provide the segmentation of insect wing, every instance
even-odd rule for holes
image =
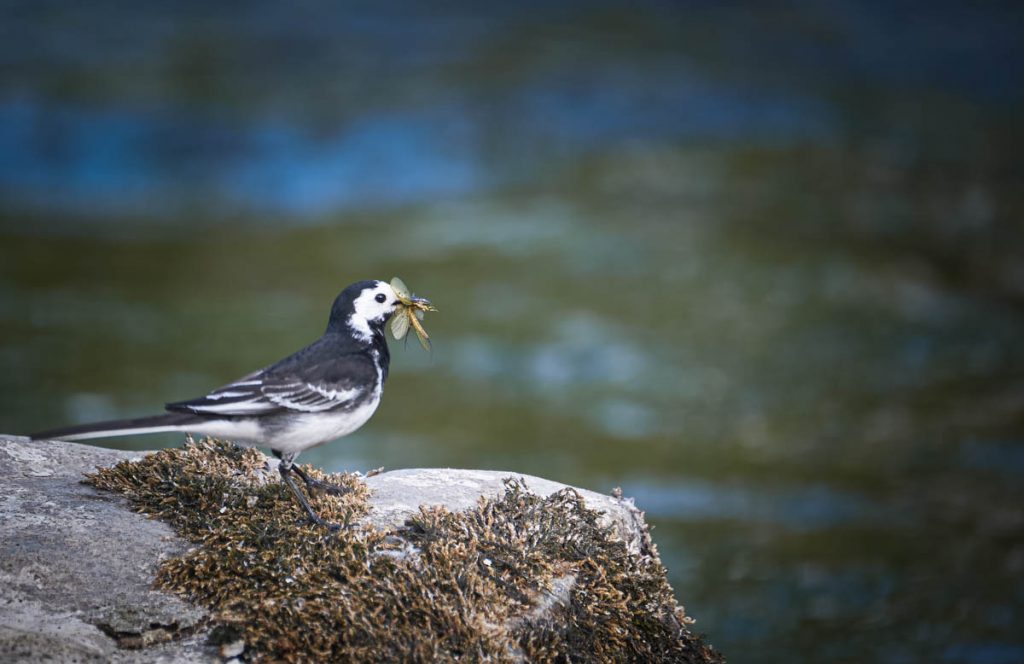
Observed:
[[[396,276],[392,280],[390,284],[396,295],[403,304],[407,305],[411,304],[411,293],[408,288],[402,280]]]
[[[418,335],[417,333],[417,338],[422,348],[429,353],[432,352],[432,344],[428,337]]]
[[[415,331],[420,344],[426,351],[431,352],[431,344],[429,340],[429,336],[424,329],[415,316],[409,316],[408,320]]]
[[[409,317],[409,310],[402,306],[394,315],[391,321],[391,330],[394,337],[397,340],[404,338],[408,331],[410,326]]]

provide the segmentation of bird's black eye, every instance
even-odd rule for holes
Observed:
[[[379,303],[383,303],[385,302],[387,298],[385,294],[381,293],[375,296],[375,300]]]

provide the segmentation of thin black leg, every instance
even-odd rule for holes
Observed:
[[[295,464],[291,468],[304,482],[311,493],[314,488],[320,490],[331,495],[343,495],[350,492],[350,488],[311,478]]]
[[[319,526],[324,527],[333,532],[339,530],[341,526],[329,523],[323,520],[315,513],[290,476],[291,471],[295,469],[290,462],[286,464],[283,459],[278,468],[282,478],[288,486],[312,522]]]

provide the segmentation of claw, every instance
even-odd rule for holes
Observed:
[[[326,522],[319,517],[313,510],[306,499],[298,489],[291,477],[291,471],[298,469],[293,466],[287,466],[280,464],[279,469],[282,478],[290,489],[308,516],[308,521],[318,526],[327,528],[331,533],[336,532],[342,528],[339,525]],[[299,471],[300,477],[304,474]]]
[[[297,466],[294,466],[290,469],[295,472],[304,482],[307,488],[311,493],[315,488],[328,494],[337,496],[344,495],[350,492],[350,488],[311,478]]]

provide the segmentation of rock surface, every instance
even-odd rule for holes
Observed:
[[[123,499],[101,493],[81,483],[82,475],[100,465],[110,465],[137,454],[67,443],[33,442],[18,437],[1,437],[0,442],[0,661],[185,661],[202,661],[202,652],[195,639],[181,639],[200,624],[205,612],[175,597],[152,589],[153,577],[161,558],[183,552],[186,546],[167,525],[127,510]],[[153,644],[146,652],[125,649]]]
[[[0,435],[0,662],[54,661],[187,662],[222,661],[214,649],[206,645],[205,611],[172,595],[153,590],[153,578],[161,559],[182,553],[188,546],[165,524],[130,511],[124,499],[80,483],[84,473],[144,454],[54,441],[32,441],[18,437]],[[474,506],[480,496],[499,496],[504,490],[503,479],[517,475],[505,472],[443,469],[410,469],[383,473],[365,479],[372,491],[370,520],[379,527],[399,526],[422,505],[440,505],[454,511]],[[644,545],[642,514],[629,502],[580,489],[588,506],[601,511],[632,550]],[[547,496],[566,486],[532,476],[522,476],[529,490]]]

